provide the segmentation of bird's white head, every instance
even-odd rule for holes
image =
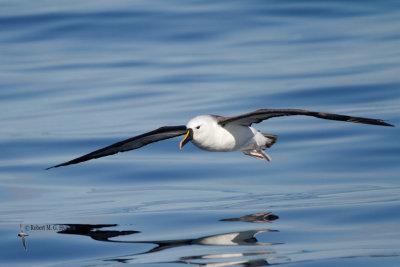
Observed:
[[[216,117],[211,115],[202,115],[194,118],[189,121],[186,126],[187,127],[187,131],[186,135],[182,141],[180,143],[180,150],[187,143],[192,140],[196,143],[200,144],[204,142],[208,139],[209,139],[213,131],[215,125],[217,125]]]

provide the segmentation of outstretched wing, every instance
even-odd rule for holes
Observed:
[[[233,122],[240,125],[249,126],[253,123],[258,123],[264,120],[275,117],[285,116],[300,115],[311,116],[324,119],[333,120],[352,122],[385,126],[395,126],[378,119],[365,118],[334,114],[330,113],[316,112],[306,110],[294,109],[261,109],[256,111],[232,117],[222,117],[218,118],[218,123],[223,126],[229,123]]]
[[[26,241],[24,236],[22,236],[22,243],[25,250],[26,250]]]
[[[182,125],[180,126],[167,126],[159,128],[153,131],[142,134],[116,143],[106,147],[77,158],[70,161],[66,162],[47,168],[48,169],[75,164],[86,161],[115,154],[121,152],[123,152],[139,148],[151,143],[167,139],[186,134],[187,131],[186,126]]]

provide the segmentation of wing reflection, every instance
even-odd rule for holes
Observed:
[[[119,226],[116,224],[90,225],[91,224],[65,224],[66,229],[57,232],[63,234],[68,234],[81,235],[88,236],[95,240],[102,241],[111,242],[115,242],[108,239],[115,237],[134,234],[140,231],[126,231],[96,230],[98,229]]]
[[[66,228],[57,232],[61,234],[83,235],[88,236],[97,241],[123,243],[146,244],[152,244],[156,246],[150,249],[145,246],[142,247],[147,250],[128,255],[104,259],[102,261],[110,261],[122,263],[135,263],[139,256],[152,261],[148,263],[154,263],[154,257],[144,257],[146,255],[178,247],[195,245],[206,246],[223,246],[221,253],[217,253],[200,255],[182,255],[177,259],[173,261],[165,261],[165,263],[181,263],[192,264],[202,266],[227,266],[231,265],[248,266],[264,266],[269,265],[267,260],[271,258],[277,258],[275,251],[270,248],[270,247],[281,243],[273,243],[259,242],[256,236],[262,233],[269,233],[278,232],[277,230],[265,229],[252,229],[244,231],[230,232],[189,239],[161,240],[150,240],[146,241],[140,240],[118,240],[116,237],[130,235],[140,232],[135,230],[125,231],[107,230],[102,228],[118,227],[117,224],[92,225],[88,224],[65,224]],[[248,215],[239,218],[223,219],[219,221],[237,221],[257,223],[263,223],[271,222],[279,217],[268,212]],[[255,251],[250,247],[256,247],[260,248]]]

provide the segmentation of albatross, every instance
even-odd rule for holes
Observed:
[[[190,120],[187,125],[171,126],[165,126],[149,132],[124,140],[63,163],[47,168],[48,169],[80,163],[86,161],[111,155],[118,153],[136,149],[152,143],[171,138],[184,135],[184,137],[179,145],[180,149],[190,141],[199,148],[208,151],[228,152],[233,151],[240,150],[246,155],[262,160],[271,161],[271,157],[264,151],[271,147],[277,140],[277,136],[272,134],[263,133],[250,126],[254,123],[259,123],[265,120],[276,117],[300,115],[310,116],[323,119],[384,126],[394,126],[379,119],[375,119],[319,112],[297,109],[260,109],[253,112],[231,117],[226,117],[215,115],[200,115]]]

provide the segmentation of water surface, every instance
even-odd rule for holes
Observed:
[[[0,11],[0,160],[0,264],[10,266],[180,266],[187,264],[198,266],[264,266],[270,264],[286,264],[292,266],[398,266],[400,262],[400,146],[398,129],[400,106],[400,7],[397,1],[224,1],[100,1],[85,3],[80,1],[34,2],[2,1]],[[48,171],[43,169],[129,137],[166,125],[182,125],[198,114],[236,115],[260,108],[298,108],[384,119],[398,127],[393,128],[296,117],[272,119],[255,126],[265,132],[279,135],[279,141],[268,151],[273,161],[268,163],[245,156],[241,153],[211,153],[200,150],[189,144],[179,152],[179,138],[150,145],[139,150]],[[27,236],[25,250],[18,235],[20,224]]]

